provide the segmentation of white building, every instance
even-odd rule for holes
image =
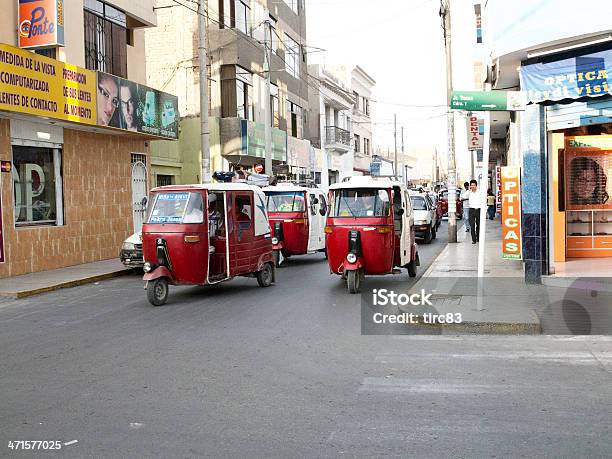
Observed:
[[[355,100],[346,84],[327,69],[319,65],[312,65],[308,67],[311,83],[309,87],[309,138],[313,144],[320,147],[325,163],[321,178],[323,186],[339,182],[345,178],[353,175],[353,165],[354,161],[353,152],[352,113]]]

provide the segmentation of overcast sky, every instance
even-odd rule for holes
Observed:
[[[377,82],[373,98],[381,103],[375,103],[375,142],[384,147],[393,145],[393,113],[398,114],[398,126],[403,125],[405,129],[404,137],[406,146],[436,146],[441,149],[446,149],[446,123],[444,115],[446,111],[446,83],[443,38],[439,10],[439,0],[305,0],[307,11],[307,45],[325,48],[327,52],[309,54],[309,62],[358,64],[368,72]],[[390,103],[431,106],[419,108],[394,105]]]

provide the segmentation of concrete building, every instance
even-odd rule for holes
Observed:
[[[360,66],[355,66],[351,71],[351,88],[355,101],[353,112],[354,163],[353,168],[355,175],[368,175],[370,171],[370,165],[372,154],[372,128],[373,108],[374,104],[371,103],[373,90],[376,83],[374,79],[370,76]]]
[[[0,264],[0,278],[117,257],[122,241],[141,226],[145,208],[142,202],[147,193],[148,142],[155,137],[176,138],[177,132],[171,123],[175,109],[172,96],[146,87],[144,29],[156,25],[152,0],[71,0],[62,2],[50,1],[36,3],[9,1],[3,2],[0,24],[0,155],[2,162]],[[55,27],[38,28],[33,6],[43,6],[46,20]]]
[[[609,276],[612,272],[612,251],[609,246],[612,235],[612,182],[609,178],[612,171],[612,87],[612,30],[609,19],[612,13],[612,5],[600,5],[594,14],[591,8],[576,8],[575,3],[567,0],[539,3],[536,8],[529,0],[517,0],[511,4],[501,0],[489,0],[483,8],[483,38],[490,52],[489,73],[493,90],[514,89],[524,91],[528,103],[526,110],[508,113],[493,126],[492,133],[498,128],[504,137],[501,152],[507,165],[521,167],[521,228],[518,254],[524,261],[526,281],[536,283],[541,282],[543,276],[556,275],[576,277]],[[488,167],[490,180],[494,177],[492,168]]]
[[[250,169],[265,162],[265,110],[270,108],[272,116],[273,164],[277,165],[286,164],[291,177],[301,179],[311,176],[314,155],[309,142],[305,140],[306,111],[308,99],[307,58],[305,46],[306,16],[303,1],[295,0],[280,1],[256,0],[210,0],[207,33],[208,38],[209,112],[211,160],[211,170]],[[200,181],[201,162],[199,128],[199,67],[196,5],[192,3],[182,6],[170,0],[156,0],[158,29],[147,32],[147,71],[149,84],[163,88],[178,95],[181,117],[181,138],[178,143],[156,142],[152,145],[154,174],[158,183],[192,183]],[[267,27],[268,31],[268,45],[271,50],[271,100],[264,100],[265,75],[264,70],[264,42]]]
[[[312,143],[321,148],[324,164],[321,180],[324,187],[340,181],[346,177],[353,175],[353,161],[354,163],[352,136],[352,113],[355,100],[348,86],[339,79],[331,72],[321,65],[311,65],[308,69],[311,81],[309,88],[309,109],[308,113],[309,125],[309,138]]]

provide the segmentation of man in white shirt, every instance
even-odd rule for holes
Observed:
[[[462,203],[463,215],[463,220],[465,224],[466,232],[470,232],[469,211],[469,192],[470,194],[469,186],[469,182],[464,182],[464,188],[461,192],[460,199]]]
[[[469,217],[471,232],[472,244],[476,244],[479,240],[480,224],[480,213],[483,206],[481,193],[478,190],[478,185],[476,180],[471,180],[468,200],[469,206]]]

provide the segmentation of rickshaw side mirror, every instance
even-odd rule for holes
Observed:
[[[403,216],[405,212],[406,211],[402,208],[401,208],[397,210],[396,213],[399,216]]]
[[[319,202],[318,198],[314,197],[314,199],[313,197],[311,203],[314,205],[318,204]]]
[[[148,200],[147,196],[144,196],[141,201],[141,205],[144,207],[146,207],[148,202]]]
[[[321,216],[325,216],[327,212],[327,210],[323,205],[319,210],[319,212]]]

